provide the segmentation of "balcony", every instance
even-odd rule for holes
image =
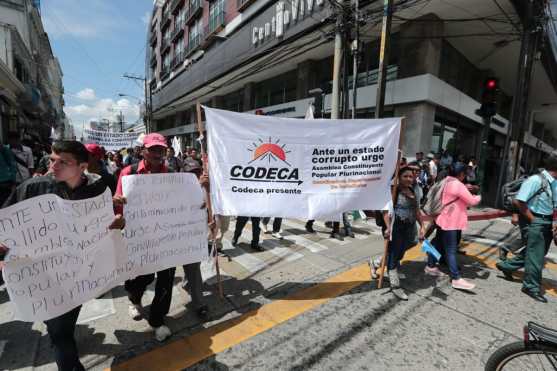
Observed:
[[[171,21],[171,13],[167,10],[162,14],[161,23],[161,30],[163,30],[167,28],[170,25]]]
[[[185,16],[186,24],[189,25],[194,19],[195,21],[195,17],[201,13],[203,9],[203,5],[202,0],[191,0],[190,2],[190,6],[186,11]]]
[[[205,26],[203,34],[203,41],[202,43],[204,47],[209,45],[215,40],[214,36],[224,29],[225,25],[225,14],[226,13],[222,12],[217,14],[210,18],[207,25]]]
[[[186,57],[189,56],[200,47],[201,35],[197,35],[194,37],[189,39],[189,42],[186,49]]]
[[[237,0],[237,10],[240,12],[246,9],[247,8],[257,0]]]
[[[171,44],[169,38],[163,38],[161,41],[161,48],[160,50],[161,54],[164,54],[166,50],[168,50]]]
[[[185,54],[182,52],[180,52],[172,59],[171,64],[171,69],[173,70],[181,66],[181,65],[185,58]]]
[[[176,14],[182,4],[183,4],[184,0],[173,0],[171,3],[170,8],[170,12],[171,10],[172,14]]]
[[[175,25],[171,35],[171,40],[173,41],[184,33],[184,29],[185,23],[183,19],[180,20],[175,22]]]
[[[168,65],[163,65],[163,66],[160,73],[160,79],[161,81],[166,79],[169,75],[170,73],[170,69]]]

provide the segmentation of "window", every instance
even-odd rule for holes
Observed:
[[[202,30],[202,20],[198,19],[190,26],[189,31],[189,49],[195,48],[199,43],[199,35],[201,34]]]
[[[183,52],[184,48],[184,42],[183,44],[184,38],[182,37],[180,37],[177,41],[175,45],[175,51],[174,49],[175,55],[176,56],[178,56]]]
[[[261,82],[257,84],[254,89],[255,93],[255,102],[256,108],[280,104],[296,100],[297,74],[297,70],[292,70],[292,71]]]
[[[224,18],[225,0],[215,0],[210,3],[209,10],[209,24],[208,22],[210,32],[214,31],[218,27],[224,23]]]
[[[183,23],[185,20],[185,9],[183,6],[180,10],[176,19],[176,24],[181,25],[183,25]]]
[[[168,69],[170,65],[170,53],[166,53],[164,56],[163,61],[163,65],[165,69]]]

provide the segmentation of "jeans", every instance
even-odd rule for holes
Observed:
[[[400,261],[402,260],[407,249],[413,245],[416,227],[415,223],[404,223],[395,221],[393,228],[392,239],[389,243],[388,249],[387,264],[388,270],[398,269],[400,266]]]
[[[234,233],[233,240],[236,241],[238,240],[242,233],[242,231],[245,226],[250,218],[252,223],[252,238],[251,245],[259,245],[260,231],[260,217],[252,217],[238,216],[236,220],[235,232]]]
[[[148,322],[153,327],[159,327],[164,325],[164,318],[168,313],[170,308],[175,272],[175,268],[170,268],[156,273],[155,295],[151,304],[150,312]],[[151,274],[139,276],[131,280],[125,281],[125,288],[128,293],[128,297],[131,302],[136,305],[141,305],[141,299],[148,285],[152,283],[155,278],[155,273]]]
[[[62,315],[46,321],[45,322],[49,336],[55,352],[56,363],[59,371],[80,371],[85,370],[79,359],[78,351],[74,335],[76,324],[81,308],[79,305],[78,307]]]
[[[461,230],[443,230],[438,227],[436,236],[432,241],[432,245],[439,251],[443,250],[444,254],[443,255],[449,268],[451,279],[456,280],[460,279],[461,277],[458,266],[457,259],[457,252]],[[427,265],[433,268],[436,264],[435,258],[432,255],[428,254],[428,261]]]
[[[281,228],[282,218],[276,218],[275,216],[273,223],[273,233],[277,233],[280,232]],[[269,223],[270,219],[269,217],[264,217],[262,220],[262,224],[266,225]]]
[[[202,306],[202,300],[203,296],[202,289],[203,282],[200,267],[200,262],[184,265],[183,266],[184,271],[187,282],[184,287],[191,297],[191,301],[194,308],[198,308]]]

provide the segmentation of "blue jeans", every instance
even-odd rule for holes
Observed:
[[[456,280],[460,279],[461,277],[458,267],[457,260],[457,253],[461,232],[460,230],[443,230],[439,227],[435,237],[432,241],[433,246],[440,252],[443,254],[449,268],[451,279]],[[427,265],[430,267],[434,267],[436,265],[436,261],[432,255],[428,254],[428,261]]]
[[[62,315],[46,321],[45,322],[49,336],[55,352],[56,363],[59,371],[80,371],[85,370],[84,366],[80,363],[78,351],[74,335],[75,329],[81,306],[80,306]]]
[[[392,239],[389,243],[388,250],[387,264],[388,270],[398,269],[400,266],[400,261],[402,260],[407,249],[414,245],[414,241],[416,233],[416,223],[404,223],[396,221],[394,223],[392,234]]]

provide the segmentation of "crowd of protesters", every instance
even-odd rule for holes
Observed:
[[[196,175],[207,196],[209,192],[209,181],[198,152],[191,147],[177,154],[162,135],[155,133],[145,135],[141,146],[110,152],[95,144],[82,144],[76,141],[57,141],[51,146],[27,146],[20,141],[19,135],[12,133],[8,136],[8,145],[0,145],[0,185],[3,205],[8,206],[20,201],[51,192],[65,199],[82,199],[98,196],[108,188],[112,191],[116,216],[109,228],[124,229],[123,207],[126,201],[122,193],[122,176],[177,172],[189,172]],[[449,276],[454,289],[473,290],[476,285],[462,278],[458,261],[458,252],[462,233],[467,227],[467,208],[480,202],[477,167],[474,157],[453,156],[447,151],[426,155],[420,152],[411,160],[402,157],[399,167],[391,212],[384,210],[374,214],[388,245],[386,260],[387,274],[393,294],[401,300],[409,299],[400,282],[399,268],[407,250],[434,233],[432,243],[442,256],[440,260],[429,254],[423,274],[436,277]],[[527,243],[526,252],[497,265],[508,277],[514,271],[525,266],[524,292],[539,301],[544,299],[540,291],[541,272],[544,257],[551,241],[551,220],[556,198],[553,191],[557,174],[557,159],[550,157],[546,170],[540,175],[525,182],[517,199],[520,215],[517,219]],[[164,322],[170,307],[176,267],[127,280],[124,286],[129,298],[129,315],[134,320],[147,319],[157,340],[164,341],[172,334]],[[78,354],[74,332],[81,306],[46,322],[47,329],[55,350],[57,364],[60,370],[83,370]],[[248,219],[252,224],[251,248],[260,251],[260,223],[264,233],[272,233],[273,238],[282,239],[281,228],[282,218],[274,218],[271,229],[269,225],[271,218],[237,216],[232,244],[236,246]],[[191,307],[200,318],[207,319],[209,315],[208,307],[203,301],[200,262],[183,266],[186,279],[183,289],[191,295]],[[444,182],[443,190],[440,194],[441,209],[427,230],[422,209],[434,187],[438,182]],[[223,235],[227,232],[230,220],[228,216],[215,215],[214,220],[209,221],[217,250],[222,249]],[[142,305],[142,298],[147,287],[155,281],[155,294],[147,316]],[[343,213],[344,237],[354,237],[348,214]],[[331,229],[331,238],[344,238],[340,233],[340,221],[326,223]],[[372,276],[376,275],[380,260],[371,260]],[[311,219],[306,225],[306,232],[315,233]],[[549,192],[539,192],[548,183]],[[0,245],[0,253],[6,253],[8,249]]]

